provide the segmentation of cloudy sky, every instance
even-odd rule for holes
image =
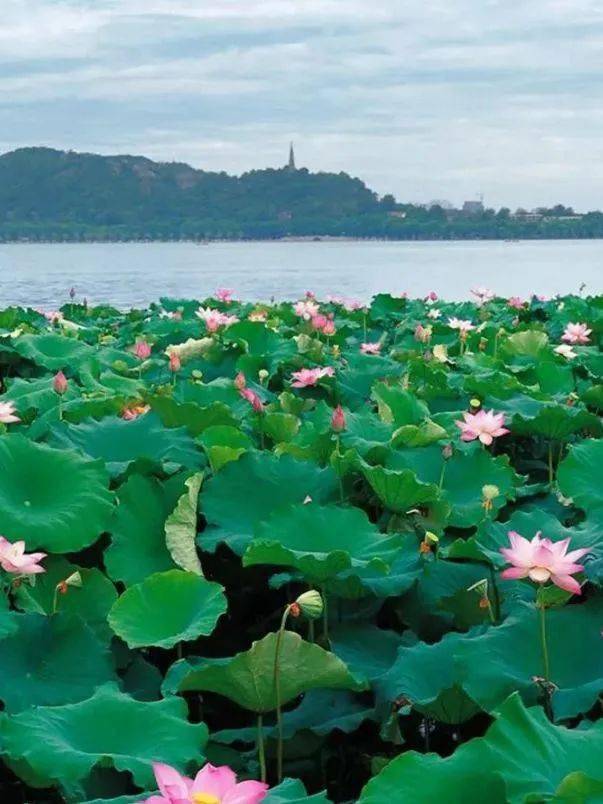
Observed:
[[[439,197],[457,202],[484,194],[487,205],[529,206],[562,202],[580,209],[603,208],[603,5],[600,0],[205,0],[0,0],[0,152],[28,144],[105,153],[134,153],[165,161],[182,160],[200,168],[240,173],[253,168],[280,165],[286,160],[289,139],[294,140],[298,162],[312,170],[346,171],[359,176],[380,193],[393,192],[400,200],[425,201]]]

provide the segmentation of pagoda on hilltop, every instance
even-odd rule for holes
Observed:
[[[295,158],[294,153],[293,142],[290,143],[289,158],[286,168],[288,172],[296,172]]]

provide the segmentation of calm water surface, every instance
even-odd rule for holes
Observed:
[[[211,243],[203,246],[192,243],[106,244],[0,244],[0,307],[12,304],[53,307],[65,302],[69,288],[75,285],[79,297],[86,296],[91,303],[108,302],[120,307],[142,306],[162,296],[203,298],[219,286],[233,287],[239,297],[249,299],[294,298],[311,288],[319,297],[335,294],[366,300],[379,291],[420,296],[433,289],[448,299],[464,299],[475,284],[485,285],[500,294],[525,297],[533,293],[549,295],[577,292],[581,282],[586,284],[587,293],[603,293],[603,240],[583,241],[376,242],[303,242]]]

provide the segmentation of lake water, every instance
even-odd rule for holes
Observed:
[[[192,243],[60,244],[0,244],[0,307],[12,304],[55,307],[65,302],[71,285],[92,303],[107,302],[122,308],[145,305],[161,296],[203,298],[219,286],[232,287],[238,297],[252,300],[296,298],[310,288],[321,298],[331,294],[367,300],[379,291],[397,294],[407,291],[411,296],[422,296],[432,289],[448,299],[464,299],[475,285],[485,285],[500,294],[527,297],[533,293],[551,295],[577,292],[583,282],[588,294],[603,293],[603,240],[559,241],[510,241],[412,242],[240,242],[199,245]]]

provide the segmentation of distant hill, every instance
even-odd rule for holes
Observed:
[[[584,215],[562,215],[554,212],[565,207],[554,207],[551,215],[511,215],[509,210],[487,210],[476,202],[467,202],[463,210],[451,210],[435,203],[427,207],[398,203],[391,194],[381,198],[361,181],[344,173],[312,173],[305,169],[290,168],[255,170],[238,177],[195,169],[184,163],[159,163],[140,156],[105,156],[39,147],[22,148],[0,156],[0,241],[182,239],[316,237],[371,237],[405,239],[603,237],[603,215],[597,212]]]

